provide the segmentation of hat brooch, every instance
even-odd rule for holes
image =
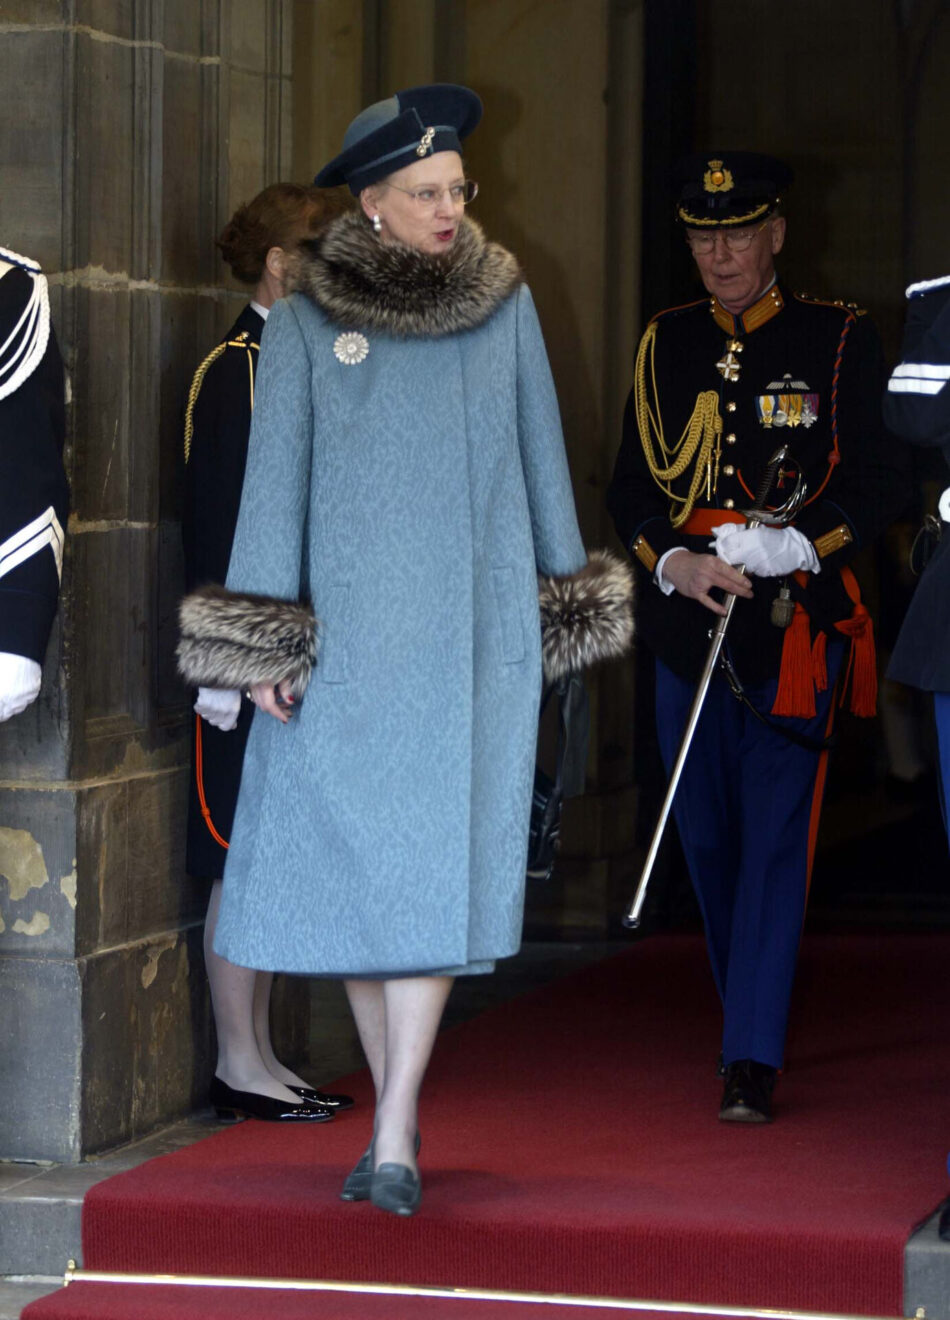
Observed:
[[[356,365],[362,362],[367,356],[369,352],[369,343],[366,337],[358,332],[347,332],[339,335],[333,344],[333,351],[338,360],[345,365]]]
[[[427,128],[416,149],[416,155],[420,158],[432,153],[432,143],[435,133],[435,128],[431,126]]]

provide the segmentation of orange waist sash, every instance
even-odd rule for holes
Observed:
[[[746,524],[746,517],[741,513],[735,510],[728,510],[702,507],[694,510],[680,529],[683,534],[698,536],[711,536],[712,528],[727,523],[742,525]]]
[[[825,660],[826,635],[820,631],[812,642],[808,613],[800,602],[796,602],[792,623],[785,631],[777,695],[770,714],[812,718],[815,713],[815,690],[825,690],[827,684]],[[875,714],[877,688],[875,651],[872,622],[861,600],[858,584],[850,567],[840,569],[842,581],[854,607],[850,618],[836,622],[835,629],[851,641],[850,651],[843,678],[841,703],[850,680],[851,710],[855,715],[868,716]],[[690,536],[711,536],[713,527],[729,523],[744,525],[747,518],[738,511],[703,507],[694,510],[680,530]],[[800,587],[804,587],[808,579],[806,573],[798,572],[794,576]]]

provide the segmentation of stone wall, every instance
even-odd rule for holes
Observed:
[[[62,606],[47,658],[41,700],[0,731],[0,1158],[71,1160],[145,1131],[203,1101],[209,1065],[210,1020],[200,963],[200,925],[207,893],[183,879],[183,837],[190,710],[173,668],[174,614],[181,573],[177,507],[182,402],[192,371],[241,306],[245,295],[228,285],[213,240],[235,205],[290,170],[291,3],[283,0],[1,0],[0,5],[0,83],[21,90],[0,106],[0,244],[39,259],[49,275],[54,324],[67,362],[71,393],[67,458],[72,494]]]

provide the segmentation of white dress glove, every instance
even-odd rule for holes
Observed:
[[[820,572],[820,564],[814,546],[802,533],[791,527],[777,528],[764,526],[745,528],[730,523],[711,528],[714,539],[710,544],[718,557],[733,566],[743,565],[746,573],[758,576],[775,577],[785,576],[800,569],[816,573]]]
[[[39,694],[42,674],[41,666],[33,660],[13,653],[0,652],[0,723],[20,713],[30,705]]]
[[[240,690],[225,690],[201,687],[198,691],[198,697],[194,705],[195,712],[212,725],[222,731],[232,731],[238,722],[242,699]]]

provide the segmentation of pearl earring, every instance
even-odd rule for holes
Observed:
[[[372,216],[372,225],[374,230],[377,235],[381,233],[382,227],[382,223],[379,214],[377,213]]]

